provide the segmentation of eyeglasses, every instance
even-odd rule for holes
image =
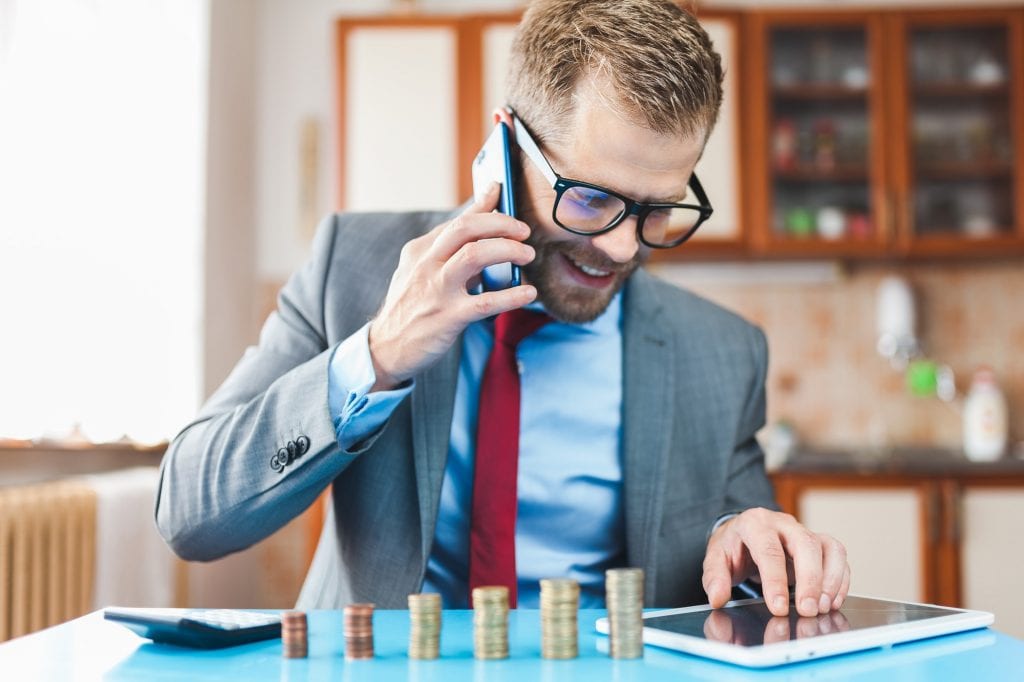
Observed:
[[[562,177],[555,172],[524,124],[517,116],[513,115],[517,143],[549,182],[556,193],[552,211],[553,221],[567,231],[581,235],[594,236],[608,232],[633,215],[637,215],[637,231],[640,241],[648,247],[665,249],[680,245],[692,236],[701,224],[712,215],[713,209],[695,173],[689,176],[687,198],[694,197],[698,203],[642,203],[598,185]]]

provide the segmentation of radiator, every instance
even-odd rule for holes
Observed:
[[[68,480],[29,486],[0,489],[0,642],[78,617],[91,610],[95,565],[96,511],[96,492],[83,482]]]

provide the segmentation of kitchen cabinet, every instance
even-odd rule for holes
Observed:
[[[412,210],[454,206],[461,200],[463,179],[456,160],[465,156],[456,112],[469,62],[464,57],[466,42],[458,20],[441,17],[375,17],[339,21],[336,25],[337,70],[338,168],[337,205],[346,210]]]
[[[771,475],[779,505],[815,531],[828,532],[846,543],[852,572],[852,592],[857,593],[994,611],[998,630],[1024,637],[1024,593],[1017,589],[1020,565],[1024,565],[1024,547],[1020,546],[1024,513],[1024,460],[1009,459],[983,464],[969,462],[957,453],[921,451],[876,458],[834,453],[800,455]]]
[[[888,11],[764,11],[747,14],[745,46],[751,144],[748,184],[751,189],[750,244],[761,255],[871,257],[1024,253],[1024,89],[1024,12],[1018,9],[996,10]]]
[[[410,16],[343,18],[336,22],[336,70],[338,101],[338,169],[337,208],[347,210],[400,210],[453,206],[472,195],[470,164],[492,125],[491,112],[504,102],[504,84],[510,46],[520,14],[503,14]],[[657,254],[661,260],[697,254],[739,254],[743,245],[744,191],[740,169],[741,65],[739,54],[741,21],[737,13],[701,13],[700,19],[722,55],[725,71],[723,106],[718,123],[696,170],[716,211],[686,247]]]

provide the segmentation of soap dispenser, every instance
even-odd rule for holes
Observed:
[[[983,366],[975,372],[965,403],[963,417],[963,443],[966,457],[972,461],[983,462],[995,461],[1005,454],[1008,438],[1008,410],[1006,401],[992,370]]]

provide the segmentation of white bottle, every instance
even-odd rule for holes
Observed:
[[[1006,400],[997,383],[993,372],[987,368],[979,368],[975,373],[966,400],[964,409],[963,438],[965,455],[972,461],[985,462],[995,461],[1005,454],[1008,438],[1008,412]]]

